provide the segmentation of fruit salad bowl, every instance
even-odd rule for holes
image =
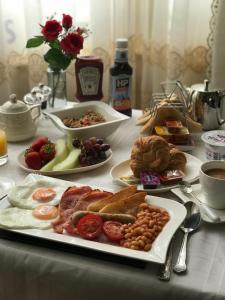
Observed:
[[[114,133],[121,123],[129,119],[129,117],[118,112],[108,105],[103,102],[97,101],[86,102],[77,104],[73,107],[67,108],[53,112],[49,113],[44,113],[53,123],[57,128],[66,134],[72,137],[81,137],[83,138],[95,136],[100,138],[104,138],[109,136]],[[78,127],[74,128],[66,126],[63,121],[66,119],[77,120],[81,119],[82,117],[90,111],[95,113],[103,117],[104,121],[95,124],[90,122],[87,126],[82,122],[82,127]]]

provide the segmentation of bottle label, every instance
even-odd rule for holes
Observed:
[[[112,89],[111,93],[112,101],[112,105],[114,109],[119,111],[126,110],[130,109],[131,107],[131,75],[123,74],[121,74],[117,76],[111,76],[111,81]]]
[[[96,95],[98,92],[99,83],[100,79],[100,73],[98,68],[94,67],[84,67],[82,68],[81,68],[78,74],[80,82],[82,94],[85,95]]]

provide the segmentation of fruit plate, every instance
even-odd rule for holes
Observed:
[[[69,245],[81,247],[85,249],[90,249],[101,252],[129,258],[162,264],[165,262],[167,250],[171,239],[178,228],[183,221],[186,215],[186,210],[184,206],[173,200],[154,196],[152,197],[147,196],[146,201],[150,204],[166,209],[170,215],[170,219],[156,239],[153,244],[151,250],[147,252],[134,250],[121,247],[112,243],[104,243],[97,241],[86,240],[79,237],[54,233],[52,229],[40,230],[42,229],[5,229],[6,231],[13,232],[32,237],[35,237],[50,241],[58,242],[65,245]],[[32,181],[35,182],[40,179],[51,182],[54,180],[55,185],[58,181],[60,185],[65,184],[65,190],[70,182],[62,180],[34,174],[30,174],[25,179],[23,185]],[[7,198],[6,198],[0,202],[0,209],[4,209],[10,207],[10,205]],[[72,185],[81,186],[81,184],[74,182]],[[91,187],[96,188],[102,189],[101,187]]]
[[[185,154],[187,161],[184,180],[192,183],[199,179],[199,175],[200,167],[202,163],[199,159],[190,154],[186,153]],[[126,161],[121,162],[113,167],[110,172],[113,182],[119,185],[124,186],[129,186],[129,184],[125,182],[120,179],[121,176],[128,176],[132,174],[130,167],[130,160],[126,160]],[[143,189],[142,185],[138,183],[138,190],[144,190],[152,194],[155,194],[165,192],[170,190],[178,186],[177,184],[165,185],[161,185],[161,184],[155,189]]]
[[[24,170],[29,173],[34,173],[42,175],[51,176],[63,175],[68,174],[80,173],[90,171],[98,168],[104,165],[110,161],[112,157],[112,152],[110,148],[107,152],[106,150],[106,159],[103,161],[99,163],[93,165],[82,167],[79,166],[75,168],[61,171],[43,171],[31,169],[26,165],[24,157],[24,151],[18,155],[17,162],[20,167]]]

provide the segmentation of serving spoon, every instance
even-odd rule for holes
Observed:
[[[189,233],[191,233],[195,231],[200,227],[201,221],[201,216],[199,210],[197,206],[194,202],[190,201],[189,201],[184,204],[187,210],[187,215],[183,223],[180,227],[180,228],[184,233],[184,235],[180,251],[178,256],[177,261],[173,269],[174,272],[178,273],[185,272],[187,269],[186,261],[187,251],[187,245],[188,237]]]
[[[197,203],[201,208],[201,209],[211,220],[215,222],[219,222],[221,221],[220,217],[219,217],[209,208],[200,201],[193,191],[192,187],[190,183],[185,181],[182,181],[179,185],[180,188],[182,192],[191,196]]]

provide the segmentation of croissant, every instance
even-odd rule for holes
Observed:
[[[140,177],[141,171],[147,170],[151,170],[157,172],[161,172],[167,169],[169,164],[170,156],[170,152],[168,143],[161,137],[155,135],[151,135],[153,136],[141,137],[134,143],[131,154],[131,158],[130,167],[135,177]]]
[[[186,157],[184,153],[175,147],[170,149],[170,157],[168,167],[169,170],[180,170],[184,172],[187,161]]]

